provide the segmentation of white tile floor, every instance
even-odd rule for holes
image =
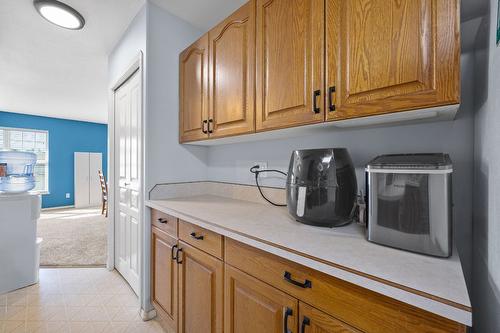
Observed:
[[[23,332],[71,333],[126,332],[134,333],[147,332],[163,332],[158,320],[143,322],[139,315],[139,300],[128,285],[116,271],[111,272],[103,268],[65,268],[63,269],[40,269],[40,280],[38,284],[14,291],[0,296],[0,333]]]

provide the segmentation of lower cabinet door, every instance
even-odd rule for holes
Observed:
[[[361,333],[361,332],[319,310],[312,307],[304,303],[300,302],[299,307],[299,333]]]
[[[282,333],[286,332],[297,333],[298,304],[298,300],[226,264],[225,267],[225,305],[224,320],[225,324],[224,333]]]
[[[223,262],[216,258],[183,242],[180,242],[178,254],[179,270],[179,333],[218,333],[223,331]]]
[[[176,329],[177,317],[177,265],[176,261],[172,259],[173,248],[177,246],[177,240],[159,229],[153,226],[152,231],[152,298],[155,305],[155,308],[160,315],[172,328]]]

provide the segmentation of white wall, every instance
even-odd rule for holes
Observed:
[[[444,152],[450,154],[454,167],[453,181],[454,217],[454,229],[455,243],[459,249],[467,281],[470,281],[471,232],[472,210],[473,139],[473,101],[471,92],[473,88],[473,61],[472,54],[463,54],[461,58],[462,66],[462,104],[455,121],[440,122],[411,125],[359,129],[332,130],[325,133],[283,140],[244,143],[209,147],[208,178],[214,180],[250,184],[254,184],[254,176],[247,170],[258,161],[267,161],[269,168],[287,169],[292,150],[311,148],[346,147],[350,153],[356,168],[360,189],[364,189],[364,165],[378,154],[424,152]],[[262,183],[275,186],[284,186],[284,179],[273,178],[263,179]]]
[[[490,0],[490,10],[488,15],[484,18],[476,39],[475,62],[476,77],[475,96],[475,162],[474,195],[473,259],[473,312],[474,332],[488,333],[500,332],[500,48],[496,46],[497,8],[497,0]]]
[[[195,180],[205,180],[207,175],[207,148],[187,146],[178,144],[179,82],[179,53],[199,37],[202,33],[189,24],[152,3],[148,1],[146,5],[147,11],[147,44],[146,61],[147,65],[145,78],[147,88],[146,92],[145,127],[145,176],[146,198],[148,198],[148,191],[152,189],[154,185],[159,183]],[[141,300],[142,308],[146,311],[151,310],[150,289],[150,239],[151,227],[147,210],[144,217],[143,260],[144,269],[141,282],[143,293]]]

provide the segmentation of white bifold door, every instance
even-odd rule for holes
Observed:
[[[74,191],[75,207],[77,208],[92,207],[102,205],[102,193],[99,178],[98,171],[102,169],[102,153],[78,152],[74,152],[74,185],[75,189]]]
[[[114,145],[115,177],[115,207],[114,211],[115,245],[115,267],[128,282],[134,291],[139,294],[140,253],[139,248],[141,217],[140,199],[141,193],[141,119],[142,92],[140,72],[136,71],[115,91],[114,96],[115,113],[114,117],[115,131]]]

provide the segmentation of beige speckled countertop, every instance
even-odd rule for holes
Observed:
[[[469,326],[472,321],[469,297],[459,258],[455,251],[451,258],[445,259],[416,254],[371,243],[365,240],[364,227],[354,224],[337,228],[322,228],[305,225],[297,222],[289,216],[286,209],[263,204],[209,195],[197,196],[164,200],[147,200],[146,206],[159,210],[236,240],[355,284]]]

